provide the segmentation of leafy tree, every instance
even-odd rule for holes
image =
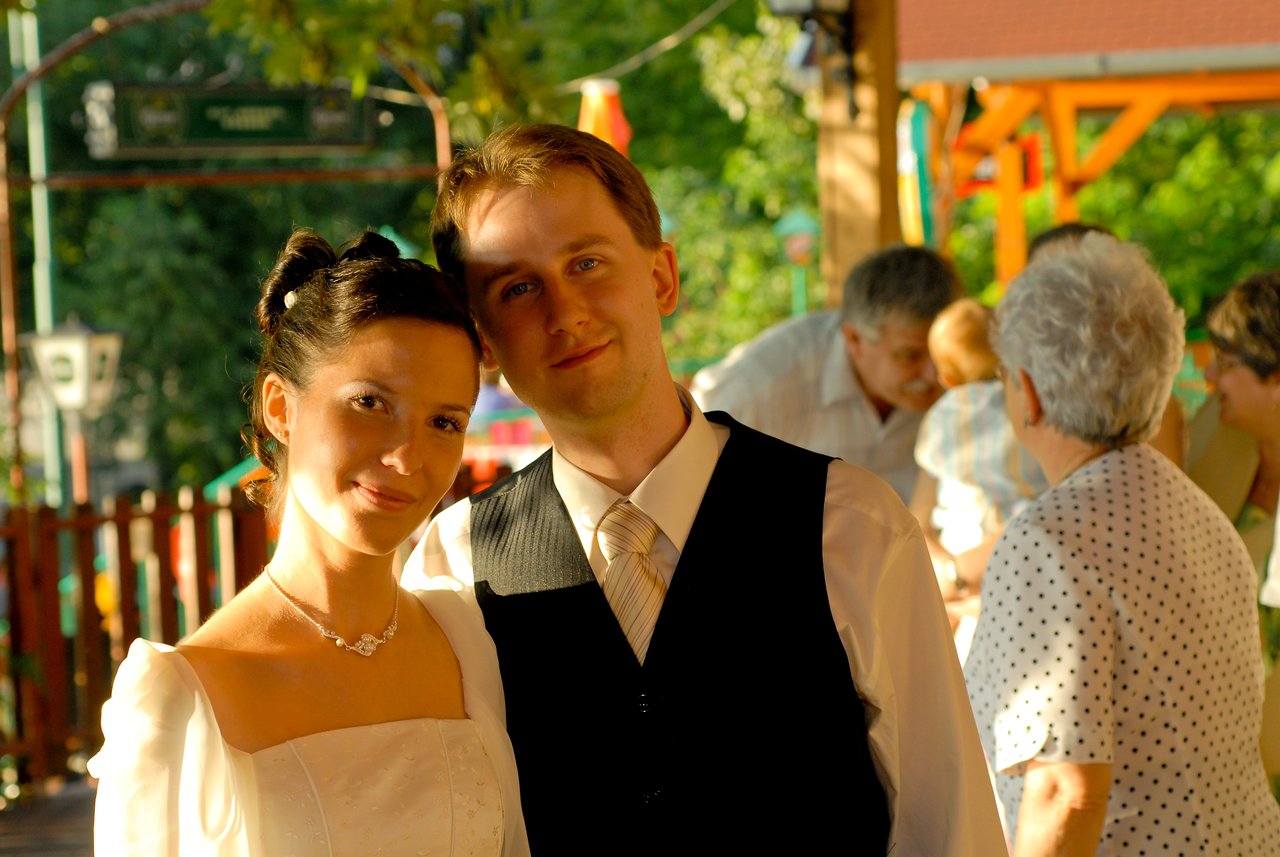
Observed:
[[[250,185],[230,187],[152,187],[142,190],[67,190],[54,193],[55,318],[73,313],[92,325],[126,332],[115,404],[97,426],[104,439],[130,438],[158,463],[166,487],[204,482],[240,461],[244,453],[238,434],[246,412],[240,395],[253,363],[256,339],[253,311],[261,280],[293,225],[307,225],[338,242],[365,228],[388,224],[417,241],[430,204],[431,182],[363,183]],[[84,141],[82,93],[89,82],[102,79],[125,83],[204,84],[208,82],[250,84],[263,78],[257,59],[235,35],[209,35],[208,22],[199,15],[185,15],[115,33],[54,69],[44,83],[51,170],[58,172],[126,173],[141,170],[217,170],[223,166],[280,166],[275,159],[101,162],[90,159]],[[381,103],[380,149],[364,159],[315,159],[304,166],[408,162],[431,150],[431,127],[423,109]],[[40,10],[45,50],[82,29],[93,17],[118,11],[118,5],[104,0],[63,0]],[[20,194],[16,204],[21,292],[28,295],[31,241],[28,199]],[[27,159],[25,134],[10,138],[16,165]],[[23,296],[24,328],[32,327],[31,301]],[[384,85],[398,81],[390,72],[372,81]]]
[[[677,226],[674,236],[682,268],[683,295],[680,311],[667,330],[668,351],[681,375],[724,354],[728,349],[786,316],[790,309],[791,273],[772,225],[793,207],[817,213],[815,105],[777,84],[785,73],[785,57],[799,30],[792,21],[763,14],[757,18],[757,33],[741,36],[719,28],[696,42],[703,83],[725,113],[742,125],[742,142],[727,150],[720,173],[705,175],[690,167],[670,167],[651,176],[659,201]],[[819,283],[816,261],[805,271],[809,283]]]
[[[245,411],[239,397],[254,355],[252,315],[258,284],[292,224],[310,225],[335,240],[386,222],[427,253],[425,225],[435,188],[429,183],[273,185],[58,191],[54,196],[56,317],[75,312],[86,322],[127,332],[116,405],[99,427],[141,442],[160,466],[167,485],[203,481],[238,461],[243,452],[237,432]],[[565,83],[597,73],[655,43],[703,9],[689,0],[657,0],[650,4],[573,4],[557,0],[493,3],[320,0],[212,0],[208,18],[188,14],[112,34],[53,70],[44,83],[51,167],[55,171],[125,172],[171,168],[277,165],[266,159],[96,162],[86,152],[81,94],[91,80],[199,85],[344,79],[369,94],[381,87],[406,88],[383,56],[411,64],[447,97],[456,141],[473,143],[496,124],[515,119],[575,122],[580,96]],[[771,318],[786,307],[785,274],[778,272],[770,224],[798,186],[790,168],[812,169],[812,157],[787,148],[765,124],[725,108],[733,99],[758,106],[751,89],[769,90],[765,71],[728,58],[738,36],[755,33],[759,6],[740,0],[721,12],[707,41],[688,40],[622,75],[624,99],[635,133],[631,155],[661,189],[664,208],[681,225],[681,256],[686,265],[686,304],[672,330],[676,351],[699,353],[699,316],[740,303],[722,315],[746,335],[753,303],[767,308]],[[315,165],[424,160],[435,145],[425,110],[380,101],[379,150],[362,160],[311,161]],[[95,17],[120,11],[111,0],[64,0],[39,6],[45,49],[78,32]],[[31,239],[26,198],[17,199],[19,265],[26,294]],[[739,45],[761,61],[780,62],[777,44],[758,34]],[[14,164],[26,162],[25,136],[11,136]],[[717,92],[716,64],[721,76],[751,73]],[[800,179],[799,203],[812,205],[813,193]],[[783,115],[768,97],[761,109]],[[778,163],[776,181],[761,168]],[[795,116],[799,99],[786,95]]]
[[[1280,158],[1271,142],[1280,132],[1280,115],[1262,111],[1242,111],[1211,116],[1178,113],[1160,118],[1109,171],[1078,194],[1082,220],[1105,224],[1121,237],[1144,245],[1193,326],[1200,324],[1207,305],[1245,275],[1264,269],[1280,267],[1280,231],[1275,214],[1280,208]],[[958,205],[956,223],[948,245],[970,290],[998,298],[993,269],[995,194],[980,193]],[[1026,195],[1024,206],[1030,235],[1052,224],[1052,197],[1047,189]],[[1106,126],[1099,120],[1085,120],[1081,126],[1081,149],[1086,150]]]

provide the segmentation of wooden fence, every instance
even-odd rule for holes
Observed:
[[[175,644],[260,573],[270,554],[266,518],[238,489],[223,485],[215,498],[206,498],[198,488],[182,488],[175,498],[147,491],[136,504],[124,498],[105,501],[101,510],[85,504],[65,515],[49,507],[12,508],[0,513],[0,613],[9,625],[0,636],[0,755],[18,759],[23,779],[35,780],[67,772],[69,760],[91,754],[101,745],[100,714],[115,671],[135,637]],[[509,471],[505,466],[481,481],[465,465],[442,505],[469,494]]]

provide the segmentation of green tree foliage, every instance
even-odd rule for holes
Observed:
[[[305,224],[338,241],[366,226],[391,225],[428,255],[425,226],[435,187],[423,183],[276,185],[57,191],[54,195],[55,317],[76,313],[85,322],[126,332],[117,400],[97,432],[138,440],[160,467],[166,487],[206,480],[241,460],[242,392],[256,355],[253,310],[259,283],[291,227]],[[496,124],[517,120],[576,121],[580,96],[565,83],[602,72],[651,46],[702,11],[702,2],[575,4],[554,0],[495,3],[412,3],[411,15],[398,0],[334,3],[303,0],[213,0],[208,17],[188,14],[114,33],[53,70],[44,82],[51,170],[58,173],[281,166],[268,159],[97,162],[86,151],[81,93],[89,82],[219,85],[345,79],[358,88],[408,87],[378,56],[379,46],[412,65],[447,98],[456,142],[474,142]],[[722,11],[712,27],[620,75],[624,104],[635,132],[630,154],[658,188],[664,211],[679,228],[680,254],[686,270],[684,302],[670,334],[676,356],[714,356],[786,311],[788,284],[769,225],[785,210],[799,205],[814,210],[812,127],[797,96],[771,89],[794,25],[767,17],[751,0],[740,0]],[[423,161],[435,150],[426,110],[379,101],[378,151],[360,160],[309,160],[300,167]],[[120,11],[111,0],[63,0],[40,8],[45,51],[83,29],[94,17]],[[29,200],[20,194],[15,207],[25,329],[31,329]],[[28,159],[24,134],[10,137],[16,170]]]
[[[1081,193],[1081,215],[1109,225],[1119,234],[1146,246],[1189,319],[1199,321],[1209,299],[1222,293],[1242,277],[1259,270],[1280,267],[1280,154],[1273,144],[1280,132],[1280,115],[1271,112],[1249,111],[1208,117],[1188,114],[1162,118],[1103,179]]]
[[[143,189],[57,191],[53,194],[55,319],[75,313],[85,323],[126,333],[114,405],[98,424],[99,451],[117,437],[134,440],[159,467],[165,488],[206,481],[241,461],[245,452],[238,433],[246,412],[240,393],[250,377],[256,354],[254,311],[260,282],[293,226],[310,226],[337,242],[365,228],[390,225],[413,241],[422,242],[433,189],[431,182],[327,184],[249,184],[220,187],[155,186]],[[210,34],[208,20],[191,14],[116,32],[53,70],[44,82],[50,168],[54,173],[85,172],[122,174],[139,171],[215,172],[223,168],[294,166],[305,168],[419,161],[434,149],[426,110],[378,102],[379,150],[365,158],[290,160],[265,159],[94,161],[85,147],[82,94],[89,81],[193,85],[254,85],[265,77],[256,57],[235,34]],[[95,16],[117,12],[120,4],[102,0],[64,0],[41,8],[42,41],[46,51],[82,29]],[[28,195],[15,199],[23,328],[31,329],[31,221]],[[25,133],[10,137],[16,170],[27,162]],[[394,74],[385,71],[371,82],[403,85]]]
[[[681,375],[723,355],[728,349],[784,317],[790,311],[792,274],[772,225],[791,209],[802,208],[817,216],[815,105],[778,83],[785,75],[785,57],[799,31],[794,22],[762,14],[757,19],[757,32],[742,36],[719,28],[696,42],[704,88],[716,98],[725,115],[742,126],[741,142],[727,150],[719,173],[706,174],[689,167],[672,166],[651,176],[659,202],[674,224],[674,238],[682,268],[682,307],[667,329],[668,353]],[[813,263],[804,272],[810,284],[819,283],[817,268]]]
[[[1108,172],[1079,193],[1081,219],[1106,225],[1121,237],[1144,245],[1192,325],[1199,325],[1209,303],[1241,278],[1259,270],[1280,267],[1280,155],[1272,142],[1280,135],[1280,115],[1270,111],[1252,110],[1213,115],[1175,114],[1160,118]],[[993,261],[995,205],[994,194],[982,192],[961,203],[949,247],[970,290],[995,297]],[[1024,201],[1029,236],[1052,224],[1052,198],[1047,188],[1027,195]],[[1081,151],[1086,151],[1106,126],[1106,120],[1086,119],[1081,126]]]
[[[516,120],[576,122],[580,99],[570,82],[607,71],[663,39],[700,13],[711,0],[575,3],[557,0],[486,2],[400,0],[211,0],[208,17],[189,15],[116,33],[54,70],[45,82],[51,168],[56,172],[279,166],[277,160],[96,163],[84,147],[81,91],[93,80],[211,85],[343,79],[360,91],[408,87],[380,58],[380,48],[418,70],[446,99],[455,144],[474,143],[495,126]],[[106,426],[140,436],[170,485],[203,481],[240,460],[241,396],[254,356],[253,308],[259,283],[292,225],[307,225],[338,241],[366,226],[391,225],[429,256],[425,225],[435,189],[430,182],[60,191],[54,195],[56,314],[127,331],[120,395]],[[784,59],[799,30],[792,20],[772,17],[755,0],[737,0],[697,35],[616,74],[634,135],[629,154],[653,184],[681,262],[683,286],[679,312],[667,323],[666,340],[679,375],[719,355],[789,313],[792,275],[772,226],[797,207],[817,215],[815,110],[784,85]],[[1240,113],[1217,117],[1175,116],[1161,120],[1108,175],[1081,193],[1082,214],[1146,245],[1190,315],[1246,272],[1280,264],[1280,242],[1270,216],[1280,189],[1280,165],[1267,141],[1276,139],[1277,119],[1267,113]],[[361,159],[307,161],[303,166],[424,161],[435,151],[431,121],[424,109],[375,100],[380,119],[377,151]],[[949,246],[973,292],[992,282],[992,195],[979,194],[961,204]],[[82,29],[93,17],[120,11],[113,0],[63,0],[39,5],[46,49]],[[29,294],[30,228],[28,201],[20,193],[16,207],[23,295]],[[1047,191],[1028,195],[1029,232],[1050,225],[1050,196]],[[26,162],[25,136],[11,136],[16,169]],[[810,285],[820,282],[815,265],[805,269]],[[30,304],[24,297],[24,330],[31,327]],[[1084,128],[1085,146],[1100,126]]]

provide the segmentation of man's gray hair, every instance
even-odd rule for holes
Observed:
[[[842,318],[873,341],[878,338],[882,325],[893,316],[910,323],[929,323],[943,308],[964,293],[959,278],[952,264],[934,250],[926,247],[895,245],[876,252],[863,259],[851,271],[844,285]]]
[[[1159,426],[1184,349],[1184,313],[1175,304],[1161,278],[1151,266],[1144,249],[1100,232],[1084,235],[1075,246],[1040,256],[1009,284],[1007,294],[997,307],[992,334],[996,351],[1007,371],[1025,370],[1036,386],[1047,423],[1071,437],[1116,448],[1149,439]]]

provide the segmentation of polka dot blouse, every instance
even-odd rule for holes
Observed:
[[[965,671],[971,701],[1005,814],[1014,837],[1027,761],[1111,764],[1112,781],[1099,855],[1280,855],[1280,806],[1269,791],[1259,752],[1263,672],[1255,601],[1256,575],[1245,549],[1226,517],[1176,466],[1144,444],[1104,454],[1073,473],[1010,523],[993,553],[982,587],[982,611]]]

